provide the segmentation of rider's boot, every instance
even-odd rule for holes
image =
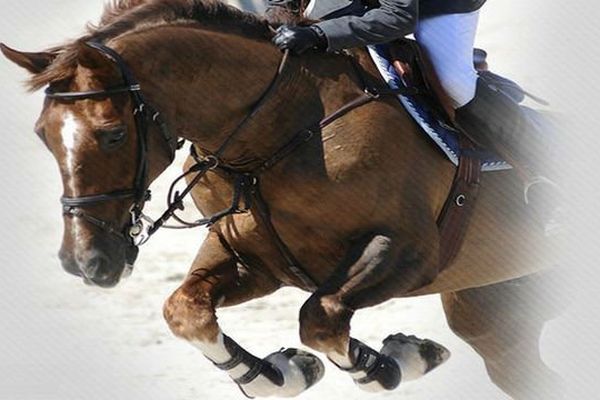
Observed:
[[[272,23],[285,23],[301,17],[303,0],[267,0],[267,7],[265,11],[265,18]]]
[[[524,197],[533,214],[543,228],[546,235],[550,235],[556,233],[560,227],[559,220],[559,211],[560,191],[557,185],[549,179],[541,174],[547,164],[546,153],[540,133],[523,111],[519,105],[503,93],[489,85],[479,77],[474,99],[456,110],[456,123],[467,136],[481,146],[493,151],[508,161],[521,175],[525,184]]]

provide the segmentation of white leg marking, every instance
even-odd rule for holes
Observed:
[[[222,332],[219,332],[216,342],[211,342],[191,341],[192,345],[196,347],[208,358],[212,361],[218,363],[223,363],[229,361],[231,357],[224,344],[224,338]]]

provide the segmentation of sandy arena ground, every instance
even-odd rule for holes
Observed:
[[[118,288],[108,291],[87,287],[62,271],[56,255],[62,235],[62,224],[58,199],[62,188],[54,160],[31,130],[41,107],[42,93],[27,95],[19,84],[25,77],[25,73],[2,59],[0,65],[2,83],[0,115],[4,130],[0,136],[1,157],[2,221],[0,292],[0,340],[0,400],[69,399],[162,400],[243,399],[242,395],[223,373],[217,370],[189,345],[173,337],[162,319],[162,303],[182,279],[205,234],[203,229],[187,232],[161,231],[143,248],[132,277]],[[394,301],[359,313],[353,321],[353,335],[376,347],[385,336],[399,331],[433,339],[447,346],[454,354],[447,364],[417,382],[404,384],[395,392],[382,395],[367,395],[355,388],[349,377],[328,364],[325,379],[304,395],[302,399],[381,399],[385,398],[465,400],[507,398],[488,380],[481,358],[448,329],[437,295],[415,299]],[[517,79],[533,92],[552,98],[556,94],[544,89],[547,82],[535,72],[529,63],[535,50],[544,51],[541,27],[545,26],[544,15],[535,23],[523,23],[541,1],[521,2],[491,2],[482,13],[478,44],[489,51],[491,68]],[[10,2],[2,0],[3,22],[0,28],[0,40],[16,48],[33,51],[77,35],[86,21],[95,20],[100,15],[102,0],[59,0]],[[308,294],[292,289],[285,289],[267,298],[220,312],[220,320],[225,331],[254,353],[263,356],[282,347],[299,346],[297,312]],[[155,217],[162,207],[166,186],[179,171],[181,158],[154,185],[155,200],[149,210]],[[545,332],[542,349],[552,347],[553,331],[551,323]],[[548,363],[559,369],[565,365],[545,352]]]

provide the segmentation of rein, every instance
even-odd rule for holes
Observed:
[[[227,216],[250,211],[255,208],[279,252],[285,260],[294,277],[299,280],[306,289],[313,290],[317,287],[315,280],[304,270],[279,235],[272,222],[268,205],[260,193],[260,176],[297,149],[315,137],[316,133],[347,113],[384,96],[416,94],[415,88],[392,89],[388,88],[375,88],[368,85],[361,67],[349,53],[343,53],[350,60],[362,86],[363,94],[344,105],[318,122],[298,132],[266,161],[252,171],[239,171],[223,162],[222,157],[228,147],[242,131],[243,127],[257,114],[276,89],[289,59],[289,50],[284,53],[274,77],[249,113],[238,124],[217,150],[201,157],[196,153],[195,145],[191,145],[190,152],[196,163],[172,183],[168,195],[168,207],[155,222],[141,212],[146,201],[150,200],[150,192],[147,188],[148,155],[148,123],[157,125],[168,148],[171,163],[183,143],[171,134],[160,114],[146,103],[139,84],[124,60],[116,51],[100,43],[86,42],[88,46],[95,49],[117,65],[125,82],[120,86],[101,90],[81,92],[53,92],[49,87],[46,91],[47,98],[65,101],[73,101],[108,97],[116,94],[129,93],[134,104],[133,111],[138,142],[137,151],[137,168],[132,188],[99,194],[74,197],[62,197],[63,215],[80,218],[135,248],[143,244],[160,228],[183,229],[201,226],[210,226]],[[234,176],[233,196],[229,207],[209,217],[188,223],[175,214],[179,210],[184,210],[183,201],[202,178],[215,168]],[[84,211],[85,207],[105,202],[130,198],[134,200],[131,209],[131,224],[120,230],[109,222],[97,218]],[[181,192],[175,191],[176,184],[192,174],[196,174]],[[165,225],[171,217],[183,225],[179,226]]]

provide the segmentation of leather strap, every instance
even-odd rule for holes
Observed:
[[[135,197],[136,193],[133,189],[126,189],[108,193],[104,193],[95,195],[91,195],[74,197],[69,197],[65,196],[61,197],[60,201],[63,206],[68,207],[81,207],[98,203],[106,202],[110,201],[127,199]]]
[[[437,221],[440,238],[439,272],[448,267],[455,258],[462,246],[464,239],[474,207],[479,188],[481,169],[481,161],[475,151],[475,144],[463,134],[459,132],[460,156],[458,165],[450,191]],[[454,111],[450,104],[446,93],[442,90],[436,75],[431,68],[431,64],[414,41],[406,40],[393,42],[390,48],[393,65],[405,85],[412,84],[422,88],[423,92],[431,94],[433,99],[437,98],[441,110],[446,112],[439,112],[434,100],[429,102],[432,111],[437,117],[450,123]]]
[[[474,155],[475,144],[462,134],[460,138],[461,154],[451,189],[437,221],[440,237],[439,272],[448,267],[455,258],[462,246],[480,187],[481,160]]]
[[[304,288],[312,292],[318,288],[316,281],[300,264],[280,236],[273,224],[269,208],[260,191],[259,182],[258,177],[252,181],[254,182],[250,191],[253,205],[270,236],[282,257],[286,262],[288,270],[299,280]]]
[[[128,86],[124,85],[100,90],[77,92],[54,92],[48,87],[45,91],[46,97],[52,99],[58,99],[66,101],[71,101],[104,97],[109,97],[115,94],[132,92],[141,90],[140,84],[133,84]]]

